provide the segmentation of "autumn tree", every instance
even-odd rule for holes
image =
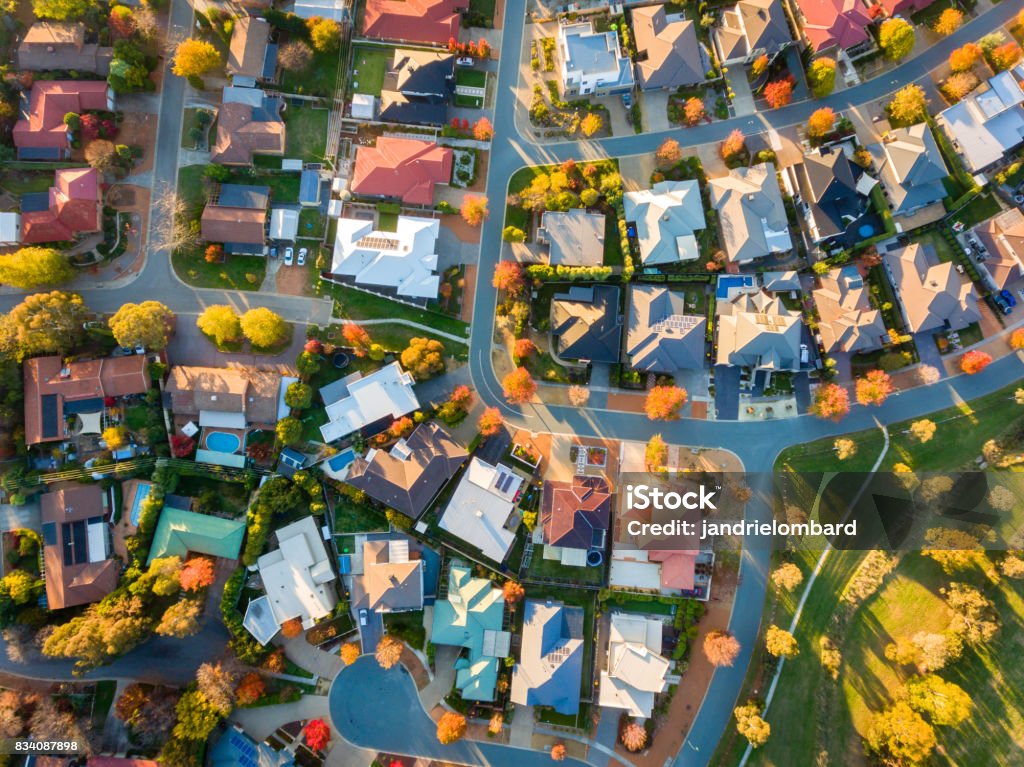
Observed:
[[[285,392],[285,404],[289,407],[300,411],[308,408],[312,402],[313,392],[312,388],[307,384],[300,382],[292,382],[287,388]]]
[[[930,385],[938,382],[941,378],[941,373],[936,367],[929,365],[919,365],[917,372],[917,378],[922,385]]]
[[[992,361],[992,357],[985,352],[978,350],[970,350],[963,355],[960,360],[960,368],[965,374],[972,375],[976,374],[984,370]]]
[[[839,461],[846,460],[854,456],[857,451],[857,445],[854,440],[847,438],[837,438],[834,442],[833,448]]]
[[[1024,328],[1016,328],[1011,334],[1009,340],[1010,347],[1015,350],[1024,350]]]
[[[738,640],[730,632],[723,630],[713,630],[706,635],[703,642],[703,652],[710,663],[716,667],[731,667],[738,656],[741,648]]]
[[[971,715],[973,707],[972,699],[963,688],[934,674],[911,678],[906,685],[907,702],[912,709],[927,716],[933,725],[957,727]]]
[[[336,51],[340,45],[341,35],[341,26],[335,21],[321,17],[314,16],[306,20],[306,24],[312,46],[317,52],[329,52]]]
[[[572,406],[578,408],[584,407],[588,403],[590,396],[590,389],[582,385],[574,384],[569,387],[568,394],[569,401]]]
[[[764,97],[770,108],[779,108],[791,103],[793,94],[793,83],[791,79],[787,78],[782,80],[774,81],[767,84],[764,89]]]
[[[512,580],[506,580],[502,588],[505,601],[508,604],[514,604],[522,600],[525,595],[525,590],[521,584]]]
[[[960,10],[951,7],[943,10],[940,14],[933,28],[936,33],[943,36],[947,36],[958,30],[962,26],[964,19],[964,15]]]
[[[525,277],[522,265],[515,261],[499,261],[495,268],[492,280],[492,284],[496,289],[504,291],[512,297],[520,295],[525,287]]]
[[[402,351],[400,358],[402,366],[411,372],[414,378],[419,381],[426,380],[440,373],[445,371],[444,352],[444,345],[437,339],[422,337],[415,337],[410,339],[408,347]]]
[[[500,410],[496,407],[487,407],[479,418],[477,426],[482,436],[486,438],[497,434],[501,429],[504,423]]]
[[[803,582],[803,574],[799,567],[793,563],[784,563],[774,570],[771,575],[772,583],[779,589],[792,593]]]
[[[645,401],[644,410],[649,420],[677,420],[680,416],[680,411],[688,399],[688,394],[685,389],[675,386],[663,386],[654,386],[648,394]]]
[[[187,38],[178,44],[174,56],[172,70],[175,75],[182,77],[200,77],[221,64],[220,55],[215,47],[209,42],[193,38]]]
[[[490,120],[485,117],[481,117],[472,125],[472,131],[474,139],[481,141],[488,141],[492,139],[494,135],[494,129]]]
[[[1003,575],[1009,578],[1016,579],[1020,579],[1024,578],[1024,557],[1021,556],[1021,552],[1008,552],[1007,555],[1000,564],[1000,570]]]
[[[947,99],[954,102],[960,100],[966,96],[978,86],[979,82],[978,78],[971,72],[959,72],[951,74],[941,86],[941,90]]]
[[[655,153],[655,160],[659,167],[669,167],[682,160],[682,153],[680,145],[678,141],[667,137],[659,146]]]
[[[928,759],[936,747],[936,738],[934,730],[907,702],[900,701],[872,717],[865,739],[866,747],[870,754],[880,759],[883,763],[899,767],[924,764]]]
[[[323,720],[318,718],[310,721],[306,726],[304,733],[306,745],[314,751],[323,751],[328,745],[330,738],[330,730],[327,724]]]
[[[123,347],[144,346],[147,350],[160,351],[165,349],[170,337],[170,331],[174,321],[174,314],[162,303],[151,299],[138,304],[131,303],[123,304],[107,322],[117,343]]]
[[[488,202],[487,197],[471,195],[464,196],[461,208],[461,216],[466,223],[473,227],[479,227],[489,217]]]
[[[589,112],[580,122],[580,132],[586,137],[591,137],[603,128],[603,122],[599,114],[595,112]]]
[[[807,75],[812,94],[815,98],[823,98],[831,94],[834,89],[836,77],[836,60],[826,57],[822,57],[814,60],[808,69]]]
[[[183,566],[179,574],[179,581],[182,589],[187,592],[196,592],[213,584],[215,575],[214,570],[214,564],[211,558],[204,556],[197,556],[188,560]]]
[[[121,425],[113,425],[104,429],[101,436],[108,449],[112,451],[120,449],[126,445],[128,436],[127,429]]]
[[[358,660],[362,653],[361,648],[358,643],[358,642],[346,642],[341,648],[340,652],[340,656],[343,662],[347,665],[352,665]]]
[[[849,411],[849,394],[841,385],[829,383],[821,386],[816,390],[811,408],[810,413],[820,418],[836,421],[841,420]]]
[[[191,636],[199,632],[200,626],[200,618],[202,611],[202,605],[200,601],[195,599],[184,599],[169,606],[164,612],[154,631],[159,635],[180,638]]]
[[[305,42],[301,40],[293,40],[280,47],[278,54],[278,64],[285,70],[292,73],[300,73],[306,71],[312,63],[314,54],[312,48]]]
[[[891,118],[902,123],[911,124],[924,120],[927,114],[927,101],[925,93],[921,86],[914,84],[908,84],[894,94],[893,100],[887,105],[887,110]]]
[[[522,229],[511,225],[504,228],[502,232],[502,237],[503,241],[511,243],[520,243],[525,242],[526,234]],[[504,262],[508,264],[512,262]]]
[[[272,349],[286,343],[291,335],[291,327],[282,317],[266,307],[258,307],[246,311],[240,318],[240,326],[243,334],[253,346],[262,349]]]
[[[85,161],[93,168],[102,174],[113,172],[118,164],[119,160],[115,144],[107,139],[93,139],[86,144],[84,152]]]
[[[279,420],[275,428],[275,434],[278,442],[284,445],[292,445],[298,442],[301,436],[302,428],[302,422],[296,418],[289,416]]]
[[[745,150],[745,138],[742,132],[738,129],[734,129],[720,145],[720,154],[722,158],[727,161],[736,157]]]
[[[236,699],[240,705],[250,705],[256,702],[266,694],[266,685],[262,677],[257,672],[250,672],[241,679],[235,690]]]
[[[537,352],[536,345],[528,338],[521,338],[516,340],[513,349],[513,358],[517,361],[525,360]]]
[[[133,649],[148,636],[156,621],[148,613],[143,597],[123,593],[89,606],[82,614],[55,628],[43,642],[42,651],[45,656],[76,659],[76,669],[86,670],[107,662]]]
[[[949,57],[949,63],[950,67],[953,72],[965,72],[973,68],[983,55],[981,48],[975,43],[968,43],[963,46],[952,51]]]
[[[879,29],[879,45],[886,57],[893,61],[898,61],[906,57],[912,51],[915,41],[915,33],[911,23],[902,18],[894,17],[884,21]]]
[[[988,641],[997,633],[999,626],[999,618],[993,602],[982,594],[978,589],[963,583],[952,583],[945,593],[945,601],[953,615],[949,629],[969,645],[976,646]]]
[[[620,733],[620,741],[627,750],[634,753],[643,750],[648,741],[648,735],[646,730],[643,725],[637,722],[630,721],[623,726]]]
[[[766,72],[770,63],[769,58],[767,54],[762,54],[751,63],[751,75],[756,79]]]
[[[75,270],[62,252],[53,248],[38,246],[28,246],[11,253],[0,255],[0,284],[9,286],[22,290],[29,290],[63,283],[75,276]]]
[[[770,725],[761,717],[759,707],[750,701],[746,705],[734,708],[734,715],[736,719],[737,732],[745,738],[752,747],[756,748],[765,744],[770,736],[771,730]]]
[[[224,716],[230,713],[234,705],[234,690],[236,675],[234,671],[223,663],[211,663],[207,662],[199,666],[196,675],[197,688],[207,703]]]
[[[988,58],[993,69],[998,72],[1007,70],[1016,65],[1022,59],[1022,50],[1019,44],[1012,40],[996,47],[989,53]]]
[[[685,102],[683,111],[685,124],[692,127],[706,118],[706,111],[704,103],[702,99],[695,96],[690,98]]]
[[[645,468],[656,471],[666,466],[668,458],[668,446],[660,434],[654,434],[648,441],[645,450]]]
[[[799,648],[796,640],[791,633],[772,624],[767,630],[765,638],[766,648],[769,653],[776,657],[792,658],[799,654]]]
[[[83,18],[95,5],[94,0],[32,0],[32,9],[36,17],[47,20],[62,21],[73,21]],[[5,12],[12,12],[5,7]]]
[[[459,740],[466,734],[467,724],[465,717],[461,714],[447,710],[438,720],[436,733],[438,741],[443,745],[447,745],[455,742]]]
[[[342,336],[346,344],[351,347],[356,357],[365,357],[369,350],[372,342],[369,333],[361,326],[353,322],[345,322],[342,327]]]
[[[550,754],[553,761],[564,761],[567,755],[567,749],[564,743],[556,743],[552,748]]]
[[[912,422],[910,426],[910,431],[915,440],[922,444],[926,443],[932,439],[936,431],[936,424],[932,421],[928,419],[923,419]]]
[[[520,367],[505,376],[502,380],[503,395],[510,404],[523,404],[533,399],[537,389],[537,384],[525,367]]]
[[[403,643],[390,634],[385,634],[378,643],[375,650],[375,657],[379,665],[385,669],[389,669],[396,665],[399,661],[404,648]]]
[[[819,139],[829,135],[835,130],[835,114],[833,109],[829,107],[824,107],[813,112],[808,120],[807,127],[808,135],[813,138]]]
[[[833,680],[838,679],[841,666],[842,656],[840,650],[832,640],[826,635],[819,636],[819,654],[822,667],[829,673]]]
[[[856,381],[856,400],[863,405],[882,405],[894,389],[891,377],[882,370],[872,370]]]
[[[89,311],[79,294],[57,291],[29,295],[7,313],[0,315],[0,350],[20,361],[24,357],[44,354],[63,354],[76,346],[83,336],[83,323],[89,318]]]

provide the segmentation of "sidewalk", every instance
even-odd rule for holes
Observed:
[[[322,651],[308,643],[302,635],[284,642],[283,647],[287,658],[300,667],[321,678],[329,680],[333,680],[345,665],[337,655]]]

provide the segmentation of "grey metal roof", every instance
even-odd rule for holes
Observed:
[[[646,372],[671,372],[682,369],[701,369],[705,366],[706,316],[689,313],[685,305],[685,295],[660,286],[636,285],[631,288],[626,350],[633,368]]]

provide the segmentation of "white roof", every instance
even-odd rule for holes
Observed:
[[[439,523],[441,528],[472,545],[495,562],[503,561],[515,538],[515,534],[504,527],[506,521],[513,512],[515,496],[523,482],[523,478],[506,466],[500,464],[493,466],[474,456],[470,462]]]
[[[106,523],[101,520],[97,522],[90,522],[87,526],[87,534],[88,542],[87,546],[88,562],[93,563],[105,561],[109,555]]]
[[[402,370],[397,360],[367,376],[352,379],[341,391],[342,396],[336,400],[325,403],[328,422],[319,428],[325,442],[331,442],[386,417],[398,418],[417,409],[420,405],[413,389],[414,380],[410,374]]]
[[[396,232],[383,232],[374,229],[372,221],[340,218],[338,222],[331,274],[353,277],[357,284],[394,288],[399,295],[416,298],[437,298],[439,286],[436,247],[440,224],[438,219],[398,216]]]
[[[343,10],[345,6],[345,0],[296,0],[292,12],[305,20],[317,16],[339,22],[343,21]]]
[[[277,413],[277,420],[280,420],[290,415],[291,409],[285,401],[286,394],[287,390],[290,385],[299,381],[298,377],[286,376],[282,376],[279,391],[279,395]]]
[[[1024,140],[1024,92],[1010,71],[1005,71],[995,76],[964,99],[940,113],[937,119],[954,141],[972,171],[979,171],[1000,160],[1011,150]]]
[[[376,97],[369,94],[360,94],[358,93],[353,95],[351,107],[351,118],[358,119],[373,120],[376,112]]]
[[[201,410],[199,416],[199,425],[202,427],[214,427],[238,429],[246,429],[246,418],[244,413],[240,412],[226,412]]]
[[[269,597],[265,595],[249,602],[243,621],[243,625],[261,645],[265,645],[275,636],[279,629],[279,625],[274,616]]]
[[[269,237],[273,240],[293,240],[297,237],[299,218],[299,213],[297,210],[278,208],[274,208],[271,212],[270,232]]]
[[[659,620],[636,615],[613,612],[610,621],[607,670],[601,673],[599,704],[603,706],[624,709],[635,717],[649,717],[652,712],[655,695],[665,689],[667,685],[665,678],[670,668],[670,662],[660,655],[662,643],[662,625]]]
[[[330,613],[337,601],[334,591],[328,584],[334,577],[324,545],[312,516],[308,516],[278,530],[276,534],[280,548],[260,557],[257,562],[264,588],[269,599],[274,618],[279,625],[293,618],[299,618],[305,628],[309,628],[319,619]],[[330,576],[325,578],[325,567]]]
[[[0,215],[0,244],[17,244],[20,240],[20,233],[21,227],[20,214],[16,212],[2,212]]]
[[[649,265],[694,260],[700,256],[694,232],[707,227],[698,182],[694,180],[684,180],[679,182],[665,181],[655,184],[652,189],[625,193],[623,200],[625,220],[635,222],[642,263]]]
[[[659,563],[649,561],[647,552],[640,550],[627,550],[617,551],[613,548],[609,577],[609,586],[622,588],[659,591],[661,587],[661,567]]]

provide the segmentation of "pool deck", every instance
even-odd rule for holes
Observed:
[[[203,430],[202,437],[202,448],[216,452],[225,452],[231,454],[242,454],[246,440],[247,430],[234,429],[221,427],[208,427]],[[210,437],[218,434],[230,435],[238,439],[238,447],[230,451],[219,450],[215,447],[209,444]]]

